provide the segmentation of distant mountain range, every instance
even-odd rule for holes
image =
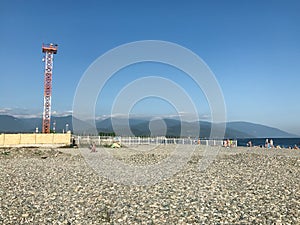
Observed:
[[[131,132],[136,136],[160,136],[162,135],[174,137],[183,136],[189,136],[190,134],[194,134],[195,129],[198,129],[200,123],[200,138],[209,138],[212,124],[209,122],[204,121],[194,122],[182,122],[176,119],[165,118],[162,120],[152,120],[145,118],[130,118],[129,123]],[[263,138],[267,137],[278,138],[288,138],[297,137],[297,135],[291,134],[276,128],[247,122],[226,122],[225,138]],[[41,132],[42,118],[18,118],[7,115],[0,115],[0,133],[14,133],[35,132],[37,127]],[[124,136],[128,135],[128,131],[126,129],[127,119],[113,117],[95,121],[98,132],[107,133],[115,132],[117,135]],[[51,129],[54,121],[56,125],[55,127],[56,132],[62,132],[68,130],[73,130],[72,121],[72,116],[66,116],[62,117],[51,117]],[[80,125],[81,129],[80,134],[89,134],[89,124],[83,121],[76,120]],[[217,130],[219,130],[220,124],[216,124]],[[181,127],[184,131],[181,135]],[[114,130],[112,124],[114,124]]]

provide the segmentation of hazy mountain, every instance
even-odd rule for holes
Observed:
[[[259,124],[257,124],[246,122],[228,122],[226,125],[227,129],[232,129],[238,131],[243,132],[248,135],[248,137],[262,138],[266,137],[281,138],[285,138],[294,137],[298,135],[291,134],[276,128],[271,127]]]
[[[132,133],[137,136],[151,136],[149,135],[157,136],[161,135],[160,131],[163,131],[168,136],[180,136],[181,127],[185,132],[181,135],[186,136],[191,136],[196,133],[195,129],[197,129],[200,123],[200,138],[209,138],[211,131],[211,123],[206,121],[194,122],[181,122],[175,119],[166,119],[154,121],[149,121],[149,119],[130,119],[129,123]],[[285,132],[279,129],[267,126],[245,122],[228,122],[226,125],[225,138],[249,138],[272,137],[295,137],[296,135]],[[112,124],[112,120],[113,119],[110,118],[97,122],[97,130],[104,132],[111,132],[115,131],[118,135],[128,135],[126,128],[127,127],[126,123],[128,123],[127,119],[117,118],[113,118],[114,122],[117,125],[114,130]],[[216,124],[216,130],[220,129]]]
[[[20,132],[18,133],[29,132],[35,132],[37,127],[38,127],[39,131],[41,131],[42,125],[42,118],[16,118],[12,116],[2,115],[0,115],[0,132],[9,133],[13,133]],[[72,116],[66,116],[62,117],[52,117],[51,120],[51,130],[53,130],[53,125],[55,121],[56,132],[61,132],[66,129],[66,125],[68,124],[68,129],[72,131]]]
[[[26,124],[26,122],[22,119],[16,118],[12,116],[6,115],[0,115],[0,132],[2,133],[6,133],[19,132],[27,129]]]
[[[209,138],[212,124],[209,122],[204,121],[196,122],[181,122],[176,119],[171,119],[167,118],[150,120],[149,118],[130,118],[129,121],[125,118],[112,117],[102,120],[96,121],[96,125],[98,132],[109,133],[114,132],[118,135],[122,135],[123,136],[131,134],[138,136],[160,136],[166,134],[166,136],[174,137],[183,136],[195,136],[200,125],[200,138]],[[281,138],[290,137],[295,137],[295,135],[288,133],[276,128],[247,122],[228,122],[226,125],[225,138],[246,138],[283,137]],[[42,118],[16,118],[12,116],[4,115],[0,115],[0,133],[35,132],[37,126],[41,132]],[[72,116],[66,116],[62,117],[51,117],[51,130],[53,130],[53,124],[55,121],[56,128],[56,132],[62,132],[67,130],[73,130],[72,121]],[[73,118],[77,125],[77,133],[82,134],[88,134],[92,131],[91,126],[89,123]],[[221,124],[216,124],[216,131],[220,130]],[[218,134],[213,138],[219,138]],[[128,128],[128,122],[129,123],[130,131]]]

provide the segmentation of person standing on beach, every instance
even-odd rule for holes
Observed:
[[[96,147],[95,143],[92,143],[91,148],[91,152],[96,152]]]
[[[269,142],[269,140],[267,138],[265,141],[265,148],[268,148]]]
[[[248,141],[247,145],[248,147],[252,147],[252,142],[250,141],[252,140]]]
[[[270,140],[270,148],[273,148],[274,146],[273,140],[271,138]]]

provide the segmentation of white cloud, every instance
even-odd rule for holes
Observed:
[[[0,109],[0,114],[4,114],[11,113],[9,112],[13,109],[9,108],[2,108],[4,109]]]
[[[180,119],[184,121],[190,121],[205,120],[209,120],[211,119],[211,115],[207,114],[196,115],[186,112],[180,112],[177,114],[128,114],[124,114],[118,113],[120,114],[102,115],[96,116],[96,120],[103,120],[109,118],[140,118],[145,119],[160,118],[165,119],[163,118],[176,119]]]
[[[0,115],[8,115],[13,116],[19,118],[41,118],[43,114],[41,111],[32,109],[20,108],[3,108],[1,109],[0,110]],[[53,110],[51,114],[53,116],[65,116],[72,115],[72,111],[71,110],[60,112]]]
[[[31,110],[23,108],[4,108],[0,109],[0,114],[3,115],[8,115],[16,117],[32,118],[36,117],[40,117],[41,115],[42,114],[37,111]]]
[[[204,114],[198,115],[199,116],[186,112],[180,112],[177,114],[129,114],[130,118],[151,119],[155,117],[164,118],[176,119],[180,119],[186,121],[206,120],[210,120],[212,115],[208,114]],[[0,115],[8,115],[13,116],[19,118],[41,118],[43,113],[41,111],[37,110],[28,109],[22,108],[4,108],[0,109]],[[128,114],[117,113],[119,114],[110,114],[100,115],[96,116],[95,120],[103,120],[111,117],[116,118],[128,118]],[[61,111],[53,110],[51,114],[52,116],[59,117],[67,116],[72,115],[73,111],[71,110]]]
[[[60,112],[53,110],[51,115],[53,116],[60,117],[68,116],[72,115],[73,111],[72,110],[62,111],[64,112]]]

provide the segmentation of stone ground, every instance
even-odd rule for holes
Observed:
[[[124,185],[110,180],[100,175],[88,164],[81,151],[88,153],[96,157],[101,156],[101,151],[105,151],[111,154],[116,159],[128,165],[135,166],[155,165],[170,156],[175,147],[174,145],[150,147],[146,146],[140,146],[117,149],[98,149],[98,153],[89,153],[87,149],[62,149],[20,148],[0,149],[0,224],[300,224],[300,151],[287,149],[233,148],[221,148],[217,158],[205,170],[199,171],[199,167],[205,147],[198,145],[193,155],[187,162],[182,169],[173,176],[165,178],[162,182],[150,186]]]

